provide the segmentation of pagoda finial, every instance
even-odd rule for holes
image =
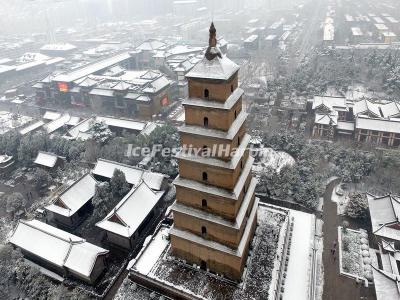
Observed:
[[[209,31],[209,45],[207,50],[205,54],[205,57],[210,61],[217,57],[219,57],[221,58],[222,56],[220,52],[217,48],[216,28],[215,27],[213,22],[212,21]]]
[[[217,43],[216,34],[216,29],[213,22],[212,21],[209,31],[209,47],[216,47]]]

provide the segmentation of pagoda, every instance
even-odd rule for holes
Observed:
[[[249,154],[250,135],[246,133],[245,123],[247,115],[242,109],[242,98],[244,91],[238,87],[238,78],[239,66],[226,57],[217,47],[216,30],[212,22],[209,32],[209,45],[203,58],[186,76],[189,88],[189,97],[183,104],[185,111],[185,124],[179,129],[182,149],[177,155],[179,166],[179,175],[174,182],[176,189],[176,201],[173,207],[174,224],[170,231],[171,249],[174,256],[208,271],[239,281],[246,264],[250,244],[256,227],[258,200],[255,196],[256,180],[252,177],[251,168],[254,160]]]

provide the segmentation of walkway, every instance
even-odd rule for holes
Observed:
[[[338,255],[336,252],[336,260],[335,262],[330,250],[332,249],[334,241],[338,239],[337,228],[342,222],[342,218],[337,215],[337,204],[331,201],[331,197],[335,182],[333,182],[328,185],[324,195],[323,225],[324,243],[323,259],[324,273],[323,300],[353,300],[362,299],[375,300],[376,298],[374,288],[373,286],[366,288],[361,285],[357,285],[355,280],[339,275],[339,270]]]

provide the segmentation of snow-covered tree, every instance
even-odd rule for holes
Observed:
[[[363,219],[368,217],[368,203],[366,194],[362,193],[354,193],[350,195],[349,196],[349,201],[346,208],[346,214],[352,218],[356,218]]]
[[[109,128],[108,125],[103,122],[94,122],[89,131],[92,135],[93,139],[97,142],[101,144],[106,144],[113,136],[113,134]]]
[[[115,169],[112,177],[110,181],[110,185],[111,191],[114,197],[120,198],[124,196],[129,192],[130,188],[130,187],[126,179],[124,172],[118,169]]]
[[[16,192],[7,196],[6,203],[6,209],[8,213],[14,214],[19,212],[20,211],[25,209],[27,202],[26,204],[26,200],[24,197],[21,193]]]

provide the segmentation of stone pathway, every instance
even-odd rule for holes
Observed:
[[[360,284],[358,286],[355,280],[339,275],[338,248],[338,244],[336,251],[336,261],[331,253],[334,241],[338,239],[337,228],[342,223],[342,219],[337,214],[337,204],[331,201],[331,197],[335,182],[331,182],[327,187],[324,196],[323,223],[324,245],[323,257],[324,273],[323,300],[353,300],[362,299],[375,300],[376,298],[373,285],[367,288]]]

